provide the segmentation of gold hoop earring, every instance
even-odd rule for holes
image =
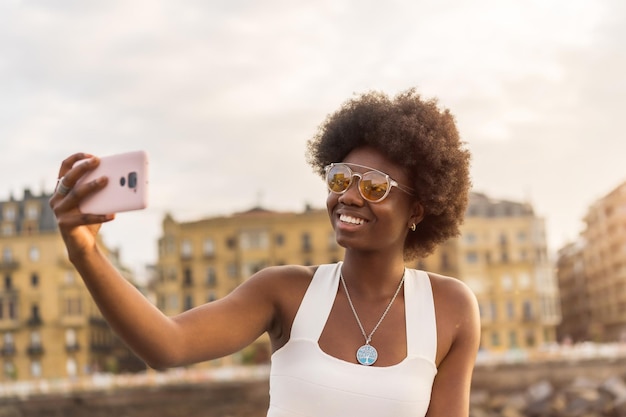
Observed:
[[[416,230],[416,225],[417,224],[413,223],[410,228],[412,232],[415,232]]]

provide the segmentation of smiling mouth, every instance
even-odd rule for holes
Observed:
[[[341,214],[339,218],[340,221],[346,223],[356,225],[360,225],[365,223],[367,221],[363,219],[343,214]]]

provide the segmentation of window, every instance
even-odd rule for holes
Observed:
[[[65,315],[70,316],[80,316],[82,313],[82,301],[80,297],[70,297],[65,300]]]
[[[214,240],[210,238],[206,238],[203,243],[203,254],[206,256],[214,256],[215,254],[215,245]]]
[[[301,247],[303,251],[307,252],[312,250],[311,238],[310,234],[305,232],[301,236]]]
[[[215,268],[211,266],[210,265],[207,269],[206,279],[206,283],[208,287],[213,287],[217,285],[217,278]]]
[[[513,319],[515,316],[515,307],[513,302],[512,301],[508,301],[506,304],[507,316],[508,319]]]
[[[193,300],[193,296],[191,295],[186,295],[184,298],[184,308],[185,310],[189,310],[193,308],[194,307]]]
[[[66,346],[74,346],[77,344],[77,340],[76,333],[75,329],[67,329],[65,333]]]
[[[241,248],[245,250],[252,249],[266,249],[269,245],[269,241],[267,233],[265,230],[248,230],[241,233],[240,238],[240,242]]]
[[[35,360],[31,362],[30,370],[31,374],[31,376],[37,378],[41,377],[42,373],[42,369],[41,362],[37,360]]]
[[[13,261],[13,254],[11,248],[4,248],[3,250],[3,254],[2,258],[3,262],[7,262],[8,263]]]
[[[237,268],[237,264],[235,263],[229,263],[227,266],[227,273],[229,278],[236,278],[238,277]]]
[[[39,285],[39,275],[36,273],[32,273],[31,276],[31,286],[34,287],[38,287]]]
[[[530,275],[527,273],[521,273],[518,278],[518,284],[520,289],[526,289],[530,287],[531,281]]]
[[[39,261],[40,257],[40,252],[38,248],[34,246],[32,246],[29,250],[29,257],[30,261],[35,262]]]
[[[14,234],[14,226],[11,224],[4,224],[2,227],[2,235],[5,236],[10,236]]]
[[[284,235],[280,234],[277,234],[275,237],[275,242],[276,246],[283,246],[285,241]]]
[[[185,258],[191,258],[192,254],[192,244],[190,240],[186,239],[181,242],[181,256]]]
[[[41,345],[41,337],[39,333],[40,332],[34,331],[30,333],[30,340],[31,346],[36,347],[42,346]]]
[[[191,268],[188,267],[183,270],[183,284],[187,286],[189,286],[193,285],[193,276]]]
[[[66,371],[68,376],[72,377],[76,376],[78,372],[78,368],[76,360],[73,358],[68,358],[66,362]]]
[[[504,274],[501,278],[501,286],[503,291],[511,291],[513,288],[513,280],[512,276],[508,274]]]
[[[16,211],[14,206],[6,206],[4,212],[4,218],[8,221],[14,221],[16,217]]]
[[[496,347],[500,346],[500,336],[498,332],[492,332],[491,335],[491,342],[492,346]]]
[[[29,220],[34,220],[38,219],[39,215],[39,207],[35,205],[31,204],[26,207],[26,218]]]
[[[533,316],[532,302],[528,301],[524,301],[523,306],[523,314],[524,320],[529,321],[527,320],[532,320]]]
[[[471,264],[479,262],[478,261],[478,256],[476,252],[472,251],[466,253],[466,262]]]

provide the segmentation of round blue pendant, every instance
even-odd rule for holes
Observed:
[[[363,365],[368,366],[374,364],[377,359],[378,355],[377,351],[372,345],[366,344],[358,348],[356,356],[359,363]]]

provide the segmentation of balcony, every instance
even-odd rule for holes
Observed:
[[[71,344],[66,344],[66,350],[69,354],[70,353],[76,352],[80,350],[80,345],[76,342]]]
[[[15,355],[16,353],[16,349],[14,345],[12,344],[6,344],[0,348],[0,356],[5,357],[11,357]]]
[[[26,324],[31,327],[37,327],[42,325],[44,323],[43,322],[40,316],[36,315],[33,315],[35,316],[31,316],[27,321]]]
[[[110,353],[112,350],[112,345],[107,343],[101,343],[93,342],[90,344],[90,348],[91,352],[102,353]]]
[[[0,261],[0,272],[10,272],[14,271],[18,269],[20,265],[16,260],[9,260],[3,259],[1,260]]]
[[[34,344],[27,347],[27,354],[30,356],[39,356],[43,355],[44,351],[43,345],[39,344]]]

